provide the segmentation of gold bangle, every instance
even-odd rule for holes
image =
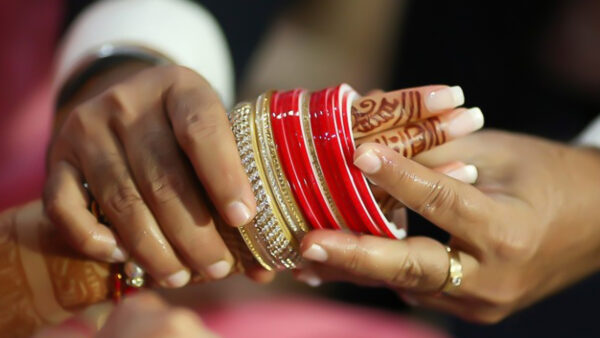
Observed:
[[[296,240],[300,241],[309,230],[306,221],[301,212],[300,209],[292,195],[292,191],[283,171],[276,148],[272,131],[270,113],[270,104],[272,91],[261,95],[257,98],[256,111],[257,116],[255,121],[261,158],[266,175],[269,188],[270,188],[287,226],[294,236]]]
[[[237,106],[230,115],[233,131],[244,168],[251,183],[253,192],[257,200],[257,215],[250,223],[238,228],[246,244],[258,262],[267,270],[278,269],[291,269],[296,267],[300,260],[298,244],[286,227],[273,196],[267,184],[266,176],[261,158],[255,125],[255,117],[256,109],[253,105],[246,103]]]

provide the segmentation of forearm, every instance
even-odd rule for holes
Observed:
[[[11,209],[0,215],[0,231],[2,238],[0,245],[0,308],[0,331],[9,336],[29,336],[40,326],[59,322],[71,316],[73,311],[83,307],[109,298],[109,274],[108,265],[84,259],[72,251],[43,215],[41,203],[37,201],[18,209]]]

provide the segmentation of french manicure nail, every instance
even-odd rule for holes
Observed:
[[[234,201],[228,205],[225,211],[231,225],[236,227],[244,225],[251,221],[251,214],[249,208],[243,203],[239,201]]]
[[[354,161],[354,165],[360,169],[367,174],[373,174],[377,172],[381,169],[382,164],[380,158],[375,154],[373,150],[369,150],[362,154]]]
[[[175,273],[166,278],[165,282],[166,286],[173,288],[177,288],[181,287],[185,285],[189,282],[191,275],[190,277],[190,272],[187,270],[182,270],[180,271]]]
[[[221,261],[215,263],[207,267],[206,270],[209,276],[213,279],[220,279],[226,277],[229,273],[231,269],[231,265],[226,261],[225,260],[221,260]]]
[[[308,249],[303,252],[303,257],[310,260],[320,262],[324,262],[328,259],[328,255],[324,248],[317,244],[312,244]]]
[[[463,182],[469,184],[473,184],[477,181],[478,175],[478,171],[475,165],[466,165],[459,168],[446,173],[446,175]]]
[[[428,110],[434,112],[450,109],[460,106],[464,103],[464,95],[462,90],[460,86],[455,86],[446,88],[431,92],[425,99],[425,104]]]
[[[479,108],[475,107],[461,112],[449,120],[446,130],[451,138],[455,138],[466,135],[479,129],[483,127],[484,123],[484,118],[482,113]]]
[[[314,272],[307,270],[303,270],[295,277],[299,280],[303,282],[312,287],[317,287],[321,285],[322,281],[319,276],[317,276]]]
[[[117,245],[113,250],[111,256],[112,260],[116,262],[125,262],[127,258],[127,255],[124,249]]]

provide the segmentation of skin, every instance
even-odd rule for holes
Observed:
[[[235,270],[238,252],[227,246],[223,234],[232,230],[218,227],[224,223],[234,227],[248,223],[255,213],[256,203],[241,163],[225,111],[216,94],[202,77],[189,69],[177,66],[155,67],[147,64],[130,62],[117,65],[91,79],[58,111],[54,134],[48,157],[48,176],[43,199],[47,215],[76,250],[100,261],[121,263],[129,254],[161,287],[181,287],[190,281],[191,276],[198,275],[207,280],[223,279]],[[369,141],[368,137],[377,138],[382,132],[395,133],[407,123],[415,131],[396,141],[396,149],[410,149],[411,156],[445,142],[445,123],[431,123],[431,119],[452,120],[465,109],[452,102],[436,110],[428,110],[424,101],[418,105],[424,107],[419,115],[406,109],[417,105],[405,103],[402,98],[419,96],[424,100],[433,92],[448,87],[438,85],[388,92],[376,92],[355,103],[393,101],[399,104],[387,113],[397,124],[368,127],[369,131],[361,134],[367,140],[357,139],[358,143]],[[260,282],[270,281],[275,276],[253,263],[244,265],[247,275]],[[101,224],[88,210],[90,194],[95,198],[112,227]],[[235,203],[248,206],[248,218],[242,219],[231,209]],[[89,192],[82,187],[84,180],[89,186]],[[377,119],[377,112],[370,118]]]
[[[597,189],[590,189],[590,183],[600,180],[600,154],[597,150],[567,146],[542,139],[504,132],[491,131],[478,133],[454,141],[417,157],[415,161],[404,158],[385,146],[365,143],[356,151],[355,164],[360,164],[359,156],[369,153],[381,160],[380,168],[372,166],[363,171],[377,186],[451,235],[450,246],[459,253],[464,273],[462,285],[447,292],[439,293],[448,276],[449,260],[443,244],[427,237],[411,237],[400,241],[328,231],[314,231],[307,235],[302,244],[303,255],[314,262],[305,272],[318,276],[323,280],[342,280],[371,285],[386,285],[394,289],[410,303],[451,313],[470,321],[493,323],[597,271],[600,267],[597,257],[600,253],[600,194]],[[427,168],[447,162],[450,158],[473,164],[479,169],[479,179],[474,186],[465,184]],[[314,255],[308,253],[313,244],[320,246],[326,254]]]

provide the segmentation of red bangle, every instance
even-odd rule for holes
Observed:
[[[356,211],[355,207],[359,203],[358,196],[351,194],[349,196],[345,188],[353,185],[349,176],[343,169],[343,159],[341,156],[341,148],[335,132],[335,125],[330,124],[334,117],[329,104],[329,99],[334,90],[331,87],[312,94],[310,107],[311,119],[311,126],[320,164],[327,182],[327,186],[336,205],[339,209],[343,218],[350,229],[356,232],[363,232],[367,229],[365,229],[361,215]]]
[[[350,153],[351,146],[348,142],[347,128],[350,124],[346,120],[347,115],[342,104],[345,94],[353,90],[348,86],[341,85],[335,88],[335,93],[330,102],[335,108],[334,120],[335,126],[333,130],[337,133],[337,138],[340,145],[341,162],[349,177],[352,184],[346,186],[349,195],[356,196],[356,201],[355,209],[359,214],[365,226],[371,234],[379,236],[383,234],[381,230],[373,219],[368,203],[370,201],[363,199],[368,190],[368,186],[362,182],[365,179],[353,164],[353,159]]]
[[[326,218],[320,213],[320,209],[315,205],[316,201],[316,197],[312,195],[312,190],[304,185],[306,179],[310,179],[310,171],[305,171],[302,161],[298,158],[299,152],[293,146],[301,140],[302,134],[297,134],[297,131],[289,127],[294,123],[299,123],[298,118],[299,111],[298,110],[297,98],[302,90],[296,89],[296,90],[285,92],[273,92],[271,99],[271,124],[274,140],[283,171],[289,183],[294,196],[300,207],[301,211],[312,227],[321,229],[327,227],[322,221]],[[288,136],[292,141],[288,143]]]
[[[360,192],[361,198],[367,208],[368,212],[371,216],[379,230],[378,235],[386,235],[391,238],[404,238],[406,234],[405,230],[397,227],[394,223],[388,221],[382,211],[373,195],[366,178],[361,171],[352,164],[356,146],[352,135],[351,118],[350,114],[353,100],[359,95],[349,86],[344,84],[338,87],[341,93],[342,97],[340,105],[341,107],[341,113],[340,115],[343,126],[346,143],[345,152],[346,160],[350,165],[351,171],[356,184]]]

